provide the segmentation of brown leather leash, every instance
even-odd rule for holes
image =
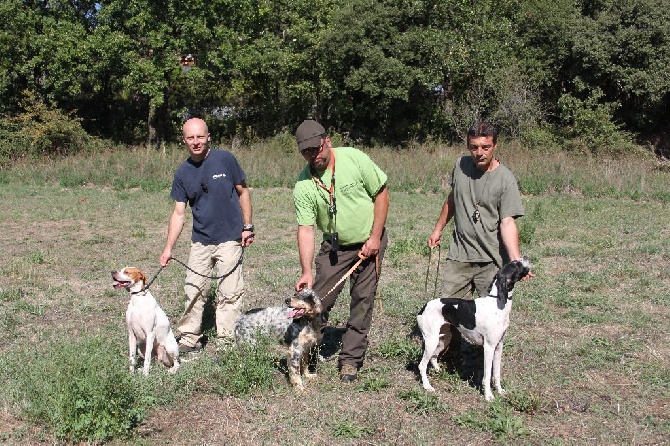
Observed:
[[[352,274],[361,263],[369,257],[364,255],[359,250],[358,255],[359,259],[338,281],[323,297],[322,299],[329,295],[333,291]],[[375,268],[377,279],[377,300],[378,314],[383,314],[383,307],[379,287],[379,257],[375,255]]]

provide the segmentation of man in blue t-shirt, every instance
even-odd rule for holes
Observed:
[[[199,341],[202,335],[202,317],[209,287],[209,277],[216,266],[218,279],[216,297],[216,314],[217,346],[229,344],[232,339],[234,321],[239,317],[244,289],[241,259],[244,248],[253,242],[252,206],[245,173],[231,152],[209,148],[211,139],[205,122],[197,117],[187,120],[183,127],[183,139],[191,156],[176,169],[170,197],[176,201],[169,222],[166,245],[159,259],[161,266],[166,266],[172,257],[173,250],[184,226],[186,206],[191,206],[193,219],[192,230],[192,241],[184,290],[186,294],[185,311],[176,330],[179,338],[180,352],[185,353],[199,352],[203,345]]]

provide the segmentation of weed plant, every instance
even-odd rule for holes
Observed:
[[[532,259],[536,277],[515,287],[514,306],[504,348],[502,380],[509,393],[489,404],[458,370],[430,371],[435,394],[423,391],[416,368],[421,356],[421,343],[416,334],[415,316],[427,300],[439,295],[438,252],[425,246],[447,191],[449,171],[464,148],[431,144],[404,149],[364,148],[389,174],[392,204],[386,224],[390,240],[383,268],[366,360],[353,386],[339,382],[337,360],[316,363],[318,379],[306,382],[306,393],[295,393],[288,383],[284,349],[275,343],[216,352],[211,342],[196,361],[184,362],[175,376],[156,364],[148,377],[128,373],[124,316],[128,295],[111,288],[109,271],[134,264],[153,276],[173,204],[168,194],[174,168],[187,156],[184,148],[168,145],[160,149],[110,147],[107,151],[42,162],[26,160],[0,171],[0,197],[3,201],[0,267],[0,372],[4,378],[0,390],[0,441],[8,443],[211,444],[223,441],[238,444],[437,444],[445,438],[464,443],[569,444],[633,444],[643,437],[647,443],[662,444],[670,435],[666,404],[670,397],[670,293],[670,242],[668,200],[669,171],[658,169],[650,158],[596,157],[592,154],[529,150],[501,140],[500,155],[522,184],[526,215],[518,221],[521,251]],[[290,188],[303,162],[289,134],[267,141],[232,148],[250,177],[257,238],[244,256],[245,309],[281,304],[292,291],[300,270],[295,239],[296,224]],[[182,315],[184,269],[174,261],[151,286],[154,295],[174,325]],[[340,345],[350,307],[347,286],[330,314],[332,345]],[[203,327],[208,340],[216,337],[212,305],[208,305]],[[189,245],[186,229],[174,251],[175,257],[186,261]],[[452,225],[442,238],[446,246]]]
[[[667,187],[668,172],[660,167],[650,153],[640,148],[625,156],[606,158],[589,153],[567,153],[552,149],[543,154],[525,148],[517,142],[499,141],[499,155],[502,162],[511,167],[524,194],[533,195],[570,193],[591,197],[629,198],[636,201],[649,199],[670,202],[670,193]],[[166,144],[159,148],[143,147],[123,148],[110,145],[107,150],[48,160],[40,159],[25,159],[9,168],[0,169],[0,183],[43,184],[57,183],[63,187],[77,187],[86,185],[107,186],[119,191],[136,188],[149,192],[165,190],[170,186],[174,170],[187,156],[186,148],[177,144]],[[388,174],[390,191],[426,194],[444,194],[448,189],[450,174],[457,158],[468,153],[463,146],[450,146],[432,142],[401,149],[386,147],[360,147]],[[271,139],[233,146],[222,143],[217,146],[233,151],[248,175],[248,183],[252,188],[292,187],[305,162],[298,152],[292,134],[282,133]],[[351,144],[334,135],[334,144]]]
[[[507,442],[519,440],[531,432],[525,427],[523,419],[519,416],[514,415],[508,407],[500,400],[495,400],[488,408],[482,411],[474,409],[461,414],[455,415],[452,419],[454,422],[462,426],[493,433],[496,440]]]
[[[43,351],[30,350],[4,355],[0,364],[5,385],[3,400],[4,405],[18,406],[27,418],[50,429],[57,440],[69,442],[101,442],[116,438],[127,438],[133,434],[132,428],[138,425],[146,412],[139,395],[136,391],[132,376],[128,374],[118,348],[110,350],[108,344],[100,338],[85,337],[71,342],[50,342]]]

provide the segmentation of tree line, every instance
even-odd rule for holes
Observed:
[[[303,118],[312,117],[355,142],[396,144],[425,139],[459,140],[470,123],[478,119],[492,120],[508,137],[521,138],[529,145],[580,143],[594,152],[622,142],[662,135],[668,128],[670,77],[670,0],[87,0],[0,0],[0,115],[0,137],[20,148],[27,140],[43,151],[68,151],[91,136],[134,144],[175,140],[185,117],[203,116],[219,138],[257,138],[293,130]]]

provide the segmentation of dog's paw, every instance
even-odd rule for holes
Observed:
[[[317,378],[317,374],[315,373],[304,373],[303,377],[309,380],[315,380]]]
[[[490,402],[494,400],[494,395],[491,393],[487,393],[489,394],[485,394],[485,397],[486,401]]]
[[[295,383],[297,384],[293,384],[293,390],[297,393],[304,393],[307,391],[302,383]]]
[[[431,392],[435,392],[435,389],[431,386],[433,385],[428,384],[424,384],[423,387],[426,391]]]
[[[498,387],[497,392],[501,395],[505,395],[506,393],[506,389],[505,391],[502,387]]]

